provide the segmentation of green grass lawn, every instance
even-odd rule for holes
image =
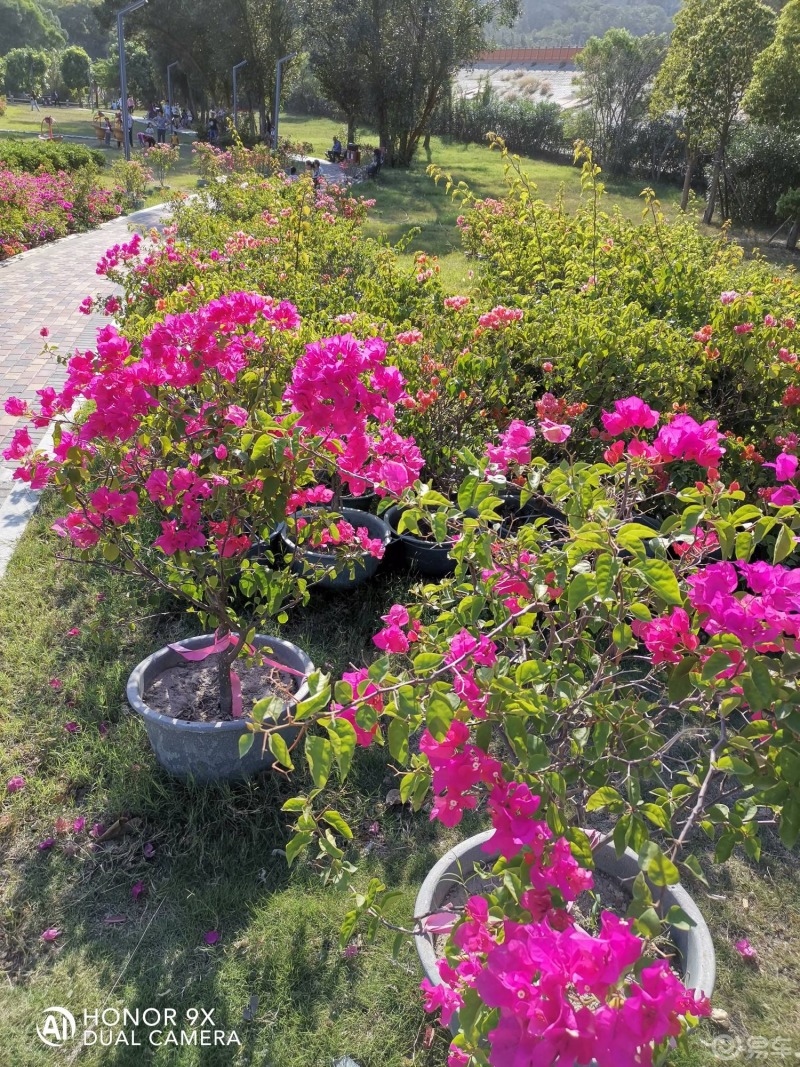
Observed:
[[[132,666],[156,647],[189,633],[185,619],[104,569],[79,569],[55,559],[51,507],[45,504],[26,534],[0,587],[0,780],[22,773],[28,786],[11,797],[3,792],[0,813],[0,960],[8,978],[0,987],[0,1062],[25,1067],[47,1067],[74,1059],[41,1046],[33,1030],[44,1008],[151,1007],[213,1010],[220,1027],[236,1030],[242,1048],[87,1049],[77,1061],[90,1067],[257,1065],[261,1067],[327,1067],[347,1053],[362,1067],[445,1067],[446,1041],[439,1031],[426,1049],[426,1021],[416,990],[420,976],[413,951],[405,949],[393,960],[388,935],[345,958],[337,944],[337,931],[348,904],[343,892],[323,889],[309,863],[288,870],[282,853],[288,835],[278,807],[290,793],[287,784],[273,775],[243,784],[197,787],[174,781],[155,763],[142,724],[124,702],[125,681]],[[800,864],[769,840],[759,866],[740,858],[710,871],[710,888],[690,885],[712,929],[720,968],[715,1005],[728,1013],[733,1037],[784,1037],[800,1053],[796,992],[800,981]],[[363,877],[377,876],[403,891],[392,918],[407,919],[417,887],[433,862],[455,838],[480,828],[482,815],[472,816],[453,832],[433,828],[424,812],[415,816],[383,803],[395,780],[384,754],[360,751],[352,776],[333,801],[352,824]],[[321,594],[291,619],[283,634],[308,651],[316,664],[334,672],[369,661],[378,616],[408,588],[405,578],[390,575],[350,595]],[[680,1067],[713,1067],[719,1060],[709,1043],[725,1033],[705,1025],[687,1054],[673,1060]],[[125,833],[97,845],[86,831],[96,822],[107,828],[126,818]],[[745,936],[758,952],[758,964],[743,961],[732,945]],[[52,945],[41,942],[40,933],[53,926],[63,932]],[[254,995],[259,1001],[255,1017],[244,1023],[242,1013]],[[222,939],[209,948],[202,935],[217,929]],[[141,880],[147,892],[135,901],[130,889]],[[69,829],[77,817],[87,821],[81,833]],[[57,842],[44,852],[37,845],[52,836]]]

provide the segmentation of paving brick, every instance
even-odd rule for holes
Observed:
[[[111,294],[117,288],[95,273],[96,264],[109,246],[129,239],[131,229],[145,231],[161,222],[164,208],[159,206],[111,222],[91,232],[52,243],[0,262],[0,452],[6,448],[15,428],[22,423],[5,415],[1,406],[10,394],[35,401],[36,390],[49,386],[60,388],[66,372],[56,361],[55,355],[42,357],[43,340],[39,331],[45,325],[49,330],[48,342],[57,345],[61,354],[71,354],[76,347],[85,350],[91,346],[95,328],[109,321],[100,315],[88,317],[78,312],[79,303],[89,294]],[[0,459],[0,507],[11,489],[11,465]]]

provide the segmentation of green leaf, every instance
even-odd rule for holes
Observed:
[[[619,811],[623,809],[625,803],[623,798],[617,790],[609,786],[604,786],[595,791],[590,797],[585,808],[589,812],[608,808],[614,811]]]
[[[252,730],[240,735],[238,743],[239,757],[242,758],[249,752],[253,745],[254,741],[254,734]]]
[[[781,524],[780,531],[777,538],[773,552],[773,564],[778,564],[790,554],[794,548],[794,534],[790,528],[784,524]]]
[[[409,730],[407,722],[398,718],[392,718],[389,724],[388,733],[388,738],[389,750],[392,757],[402,763],[406,762],[408,758],[408,742]]]
[[[293,836],[286,846],[286,857],[290,867],[296,858],[306,849],[313,839],[313,834],[306,831],[301,831]]]
[[[701,674],[702,681],[711,681],[722,671],[730,668],[732,662],[729,656],[723,652],[715,652],[705,661]]]
[[[654,939],[660,936],[662,932],[662,923],[657,913],[653,907],[647,907],[634,921],[634,925],[644,936]]]
[[[678,869],[672,861],[667,857],[656,843],[648,840],[640,849],[638,859],[640,868],[645,871],[650,880],[657,886],[671,885],[679,882],[680,878]]]
[[[646,559],[636,563],[636,568],[649,586],[665,603],[678,606],[682,605],[682,599],[677,579],[670,566],[665,561],[657,559]]]
[[[576,574],[570,583],[568,593],[568,608],[571,613],[582,603],[595,594],[597,582],[595,576],[587,572]]]
[[[305,809],[307,802],[304,797],[294,797],[287,800],[282,806],[281,810],[287,812],[301,812]]]
[[[597,592],[603,600],[609,599],[612,595],[615,581],[620,569],[620,563],[608,553],[602,553],[597,558],[595,565]]]
[[[270,434],[261,434],[256,441],[251,453],[251,457],[253,461],[257,461],[263,457],[270,449],[274,439]]]
[[[745,674],[741,676],[740,682],[747,702],[753,711],[768,709],[772,705],[774,698],[774,689],[766,658],[757,656],[748,656],[747,660],[750,668],[749,676]]]
[[[795,795],[788,798],[782,808],[779,827],[780,839],[787,848],[793,848],[800,834],[800,796]]]
[[[656,826],[668,833],[671,831],[671,827],[669,817],[664,808],[654,803],[644,803],[638,810]]]
[[[421,653],[414,658],[413,665],[416,672],[423,671],[439,667],[444,661],[442,655],[431,653]]]
[[[329,778],[333,760],[333,748],[329,740],[320,736],[307,736],[305,744],[305,751],[314,785],[319,789],[323,788]]]
[[[676,905],[672,905],[669,909],[665,918],[667,923],[674,928],[687,931],[696,926],[696,922],[682,909]]]
[[[682,864],[700,881],[708,887],[708,883],[698,859],[693,854],[688,854],[682,860]]]
[[[434,692],[429,699],[427,707],[427,726],[434,739],[441,742],[446,736],[453,719],[453,710],[448,702],[442,694]]]
[[[276,761],[289,770],[293,770],[294,766],[286,742],[280,733],[273,733],[269,735],[269,748]]]
[[[347,776],[356,747],[356,733],[352,724],[345,719],[337,718],[334,722],[326,724],[329,734],[336,738],[334,745],[334,755],[338,764],[340,780],[344,780]]]
[[[689,676],[691,671],[696,667],[697,662],[696,657],[686,656],[680,663],[675,665],[670,673],[668,681],[668,694],[671,701],[676,703],[684,699],[691,692],[692,684]]]
[[[350,841],[353,837],[353,833],[348,824],[339,812],[331,810],[323,813],[322,818],[329,825],[338,833]]]

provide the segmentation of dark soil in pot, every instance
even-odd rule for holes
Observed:
[[[144,694],[146,704],[160,714],[188,722],[210,722],[229,721],[233,716],[221,714],[219,704],[218,658],[216,654],[198,662],[186,661],[167,670],[154,679]],[[255,703],[265,697],[276,696],[288,703],[298,689],[297,680],[287,673],[278,671],[272,665],[253,663],[250,667],[244,661],[235,663],[233,669],[240,679],[242,696],[242,715],[249,716]]]

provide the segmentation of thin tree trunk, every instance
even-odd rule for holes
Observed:
[[[712,176],[705,211],[703,217],[703,221],[706,225],[710,225],[712,221],[719,191],[720,179],[722,164],[721,151],[718,150],[713,163]]]
[[[690,194],[693,175],[696,164],[696,154],[693,152],[687,152],[687,158],[685,175],[680,208],[682,211],[686,211],[688,204]]]
[[[787,237],[786,246],[787,250],[794,251],[797,247],[797,243],[800,236],[800,220],[796,219],[793,222]]]

